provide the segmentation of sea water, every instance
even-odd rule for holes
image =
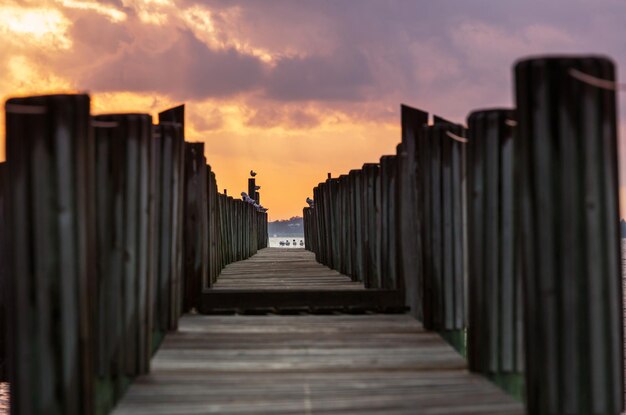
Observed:
[[[301,240],[303,244],[304,238],[302,237],[269,237],[269,247],[284,248],[304,248],[304,245],[300,246]],[[284,242],[289,241],[290,246],[280,246],[280,241]],[[295,247],[293,243],[294,239],[296,242]]]

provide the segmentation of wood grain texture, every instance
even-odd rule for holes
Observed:
[[[518,136],[514,141],[515,173],[515,226],[519,231],[521,279],[525,334],[525,361],[527,393],[530,413],[607,414],[621,413],[623,408],[621,293],[619,269],[619,192],[617,156],[616,102],[615,91],[602,89],[585,83],[571,76],[572,70],[610,81],[615,80],[615,66],[609,59],[594,56],[530,58],[519,62],[515,66]]]
[[[303,249],[267,248],[260,250],[257,254],[246,260],[233,263],[225,267],[213,287],[214,290],[239,289],[271,290],[278,289],[309,290],[364,290],[363,283],[352,281],[349,277],[316,262],[314,254]]]
[[[469,373],[462,358],[436,334],[424,331],[419,323],[408,315],[318,316],[183,316],[178,332],[169,334],[153,361],[151,374],[138,377],[114,412],[118,415],[152,414],[322,414],[374,413],[379,414],[523,414],[523,407],[483,378]]]

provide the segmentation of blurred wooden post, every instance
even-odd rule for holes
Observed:
[[[310,251],[312,250],[311,237],[312,231],[311,220],[312,212],[310,207],[304,207],[303,210],[303,217],[304,233],[305,249]]]
[[[468,281],[469,295],[468,362],[470,370],[484,374],[518,397],[522,397],[523,369],[521,287],[515,272],[513,213],[513,196],[514,192],[513,177],[513,146],[515,115],[513,110],[495,109],[473,112],[468,116],[469,138],[467,148],[468,196],[469,274]]]
[[[522,236],[520,267],[522,273],[525,332],[526,385],[528,412],[546,414],[619,414],[622,410],[623,385],[622,314],[619,237],[615,72],[613,62],[601,57],[546,57],[520,61],[515,67],[515,77],[519,138],[515,140],[516,227]]]
[[[364,268],[367,274],[363,277],[366,288],[381,288],[380,248],[381,244],[380,235],[381,237],[380,222],[380,168],[378,164],[367,163],[363,165],[364,178],[363,189],[364,193],[363,206],[365,237],[365,259]]]
[[[185,144],[185,164],[184,187],[185,202],[184,207],[184,271],[183,275],[184,297],[183,311],[187,312],[193,308],[199,309],[201,292],[208,277],[208,253],[207,244],[208,240],[207,173],[206,160],[204,156],[204,143],[189,143]]]
[[[420,136],[424,134],[423,128],[428,122],[428,113],[402,104],[401,108],[402,150],[398,183],[399,192],[397,196],[398,214],[398,235],[400,242],[398,249],[398,272],[403,283],[406,303],[410,310],[411,314],[419,319],[423,319],[423,276],[422,235],[421,230],[424,222],[423,195],[423,190],[420,184],[423,167],[420,161]]]
[[[173,198],[172,203],[172,237],[174,242],[172,246],[172,255],[171,274],[169,294],[168,323],[167,330],[176,330],[178,326],[178,320],[182,311],[182,303],[183,245],[183,213],[184,191],[184,147],[185,127],[184,104],[159,113],[159,125],[170,125],[172,128],[163,130],[161,133],[165,143],[171,149],[172,163],[172,180],[170,185]]]
[[[178,306],[180,305],[180,281],[175,280],[182,275],[177,264],[179,245],[177,239],[179,222],[178,207],[180,197],[178,183],[178,163],[181,157],[178,151],[181,143],[180,127],[178,123],[165,122],[159,124],[155,138],[160,146],[160,167],[158,189],[157,209],[159,216],[158,232],[159,256],[160,261],[155,278],[155,319],[154,328],[156,337],[154,341],[156,346],[168,330],[172,330],[175,326],[171,320],[173,315],[179,314]]]
[[[89,97],[85,95],[56,95],[9,99],[6,104],[6,148],[10,201],[8,209],[10,220],[13,298],[15,306],[11,313],[14,332],[11,361],[11,411],[24,414],[51,413],[75,414],[93,413],[93,318],[89,302],[92,298],[92,280],[95,276],[95,246],[92,205],[94,167],[92,138],[89,127]]]
[[[11,308],[10,304],[12,288],[10,285],[10,272],[11,268],[9,264],[10,258],[8,252],[11,241],[10,233],[8,228],[10,224],[7,210],[9,201],[6,162],[0,163],[0,382],[8,381],[8,355],[9,339],[13,337],[12,331],[9,326],[9,312]]]
[[[331,268],[334,268],[332,246],[333,248],[332,212],[331,183],[331,179],[327,179],[325,183],[323,183],[321,187],[323,191],[322,206],[324,210],[323,217],[324,224],[325,252],[324,257],[326,265]]]
[[[255,198],[255,194],[256,192],[255,188],[256,184],[255,182],[255,178],[248,178],[248,196],[253,199]]]
[[[392,289],[397,288],[397,260],[396,237],[395,233],[396,229],[395,205],[396,177],[397,163],[396,156],[383,156],[380,160],[380,170],[381,184],[380,188],[381,200],[381,288]]]
[[[462,127],[447,123],[440,123],[433,126],[425,127],[423,140],[420,144],[420,149],[424,154],[421,160],[425,171],[423,179],[425,183],[423,194],[424,211],[423,240],[425,262],[423,307],[424,313],[424,325],[427,329],[439,331],[449,342],[463,353],[464,345],[462,331],[465,327],[464,268],[463,242],[464,236],[462,213],[464,209],[463,190],[463,155],[454,149],[463,144],[453,139],[449,134],[462,138],[465,134]]]
[[[207,203],[208,225],[207,235],[208,259],[208,270],[207,281],[203,284],[209,288],[216,280],[220,272],[219,259],[219,233],[218,228],[220,224],[219,211],[218,202],[219,204],[219,196],[216,183],[215,174],[212,170],[210,165],[206,165],[207,185]]]
[[[92,122],[95,140],[96,227],[98,244],[97,258],[98,267],[96,286],[95,317],[97,358],[96,362],[98,410],[109,411],[122,394],[131,378],[149,370],[152,347],[152,316],[149,312],[149,305],[152,301],[151,290],[152,285],[150,247],[150,228],[153,223],[150,216],[151,170],[152,118],[145,114],[117,114],[95,116]]]

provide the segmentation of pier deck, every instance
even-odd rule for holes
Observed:
[[[465,360],[436,333],[425,331],[419,322],[407,314],[348,314],[313,315],[304,313],[300,315],[233,315],[221,316],[187,315],[181,318],[178,332],[168,334],[152,362],[151,373],[136,379],[114,412],[118,415],[159,414],[323,414],[373,413],[380,414],[523,414],[523,406],[484,378],[467,372]],[[265,277],[272,280],[272,286],[280,288],[282,282],[295,293],[302,293],[308,288],[336,283],[357,292],[361,288],[346,277],[313,263],[312,254],[299,250],[278,250],[266,249],[249,260],[229,266],[217,286],[219,291],[237,278],[238,272],[256,269],[254,280],[238,279],[238,288],[246,281],[263,295]]]

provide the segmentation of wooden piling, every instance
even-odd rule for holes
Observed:
[[[519,135],[515,142],[516,227],[521,235],[521,263],[525,332],[525,354],[527,403],[529,413],[554,414],[617,414],[622,412],[623,382],[621,292],[619,238],[616,111],[615,70],[612,61],[599,57],[541,57],[521,61],[514,66]]]
[[[9,326],[9,312],[11,308],[10,304],[12,287],[10,285],[10,267],[9,263],[10,259],[8,252],[11,240],[8,227],[9,221],[7,212],[8,202],[8,188],[6,162],[0,163],[0,382],[8,381],[8,357],[9,339],[13,336],[12,331]]]
[[[11,376],[11,406],[14,413],[53,413],[76,414],[93,413],[92,316],[88,301],[91,297],[90,280],[95,274],[94,250],[95,244],[89,209],[90,184],[93,177],[93,143],[89,127],[89,97],[85,95],[54,95],[48,96],[9,99],[6,104],[6,146],[10,201],[9,206],[12,267],[11,271],[14,303],[12,314],[14,331]]]
[[[207,173],[206,160],[204,156],[204,143],[185,143],[185,160],[184,193],[185,197],[184,210],[184,271],[183,275],[184,297],[183,311],[187,312],[193,308],[200,309],[200,295],[208,278],[208,221],[207,180]]]
[[[428,122],[428,113],[402,104],[401,111],[402,145],[402,154],[399,154],[401,166],[398,181],[399,190],[396,200],[398,208],[398,234],[400,242],[398,248],[398,272],[403,281],[406,302],[412,315],[421,320],[423,316],[423,273],[422,238],[423,234],[421,230],[424,222],[424,216],[423,201],[425,197],[421,186],[420,186],[423,168],[420,162],[421,151],[419,144],[423,141],[419,137],[424,134],[423,128]]]
[[[518,397],[522,396],[523,368],[521,289],[515,270],[513,211],[514,207],[513,200],[514,191],[513,178],[513,148],[516,118],[513,110],[503,109],[495,109],[472,112],[468,118],[469,134],[467,166],[468,176],[468,198],[469,272],[468,278],[469,297],[468,362],[470,370],[486,375]]]

